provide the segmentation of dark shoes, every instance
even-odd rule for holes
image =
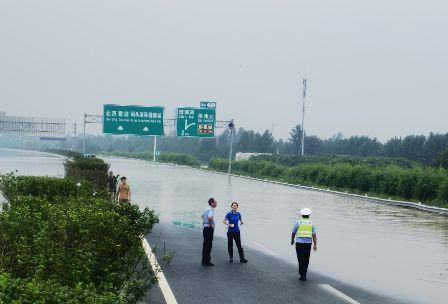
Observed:
[[[215,265],[214,264],[210,262],[211,263],[202,263],[202,266],[210,267]]]
[[[301,281],[306,281],[306,279],[307,281],[306,276],[302,276],[298,279]]]
[[[241,260],[240,258],[240,263],[246,263],[249,261],[247,259],[243,258]]]
[[[233,258],[230,258],[229,263],[233,263]]]

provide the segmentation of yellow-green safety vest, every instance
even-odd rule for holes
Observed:
[[[296,234],[296,238],[312,238],[312,221],[304,219],[300,219],[298,223],[299,225]]]

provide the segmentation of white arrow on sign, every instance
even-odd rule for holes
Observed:
[[[143,130],[143,132],[148,132],[149,131],[148,127],[144,127]]]
[[[117,130],[118,128],[118,131],[122,131],[125,129],[121,126],[122,125],[118,126]]]
[[[188,124],[188,120],[186,118],[185,121],[185,130],[186,130],[190,127],[195,125],[195,123]]]

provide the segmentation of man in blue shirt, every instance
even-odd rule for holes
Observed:
[[[202,266],[215,266],[211,261],[211,254],[215,224],[214,219],[214,209],[217,205],[217,201],[213,198],[210,198],[208,201],[209,206],[202,215],[203,227],[203,237],[202,262]]]
[[[247,263],[248,261],[244,256],[244,252],[241,243],[239,224],[243,225],[244,223],[242,220],[241,214],[237,211],[238,207],[238,203],[234,201],[231,205],[231,212],[227,213],[223,222],[224,224],[228,226],[227,239],[228,237],[228,251],[230,259],[229,262],[233,262],[233,240],[235,241],[238,251],[241,263]]]
[[[299,272],[301,281],[306,281],[306,277],[308,268],[311,249],[312,244],[314,243],[313,251],[317,251],[317,238],[315,225],[314,225],[309,218],[312,211],[308,208],[301,209],[301,218],[294,226],[292,230],[291,241],[291,245],[296,245],[296,252],[299,265]]]

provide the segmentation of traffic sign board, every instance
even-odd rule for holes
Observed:
[[[200,103],[200,107],[203,108],[216,109],[216,102],[208,101],[201,101]]]
[[[214,137],[215,122],[216,118],[216,113],[214,109],[200,108],[195,108],[190,107],[186,108],[177,108],[177,136],[188,137],[188,136],[201,137]]]
[[[156,135],[160,136],[164,134],[163,122],[164,116],[164,107],[158,107],[132,106],[127,106],[108,104],[104,104],[103,121],[103,133],[116,134],[152,135]]]

